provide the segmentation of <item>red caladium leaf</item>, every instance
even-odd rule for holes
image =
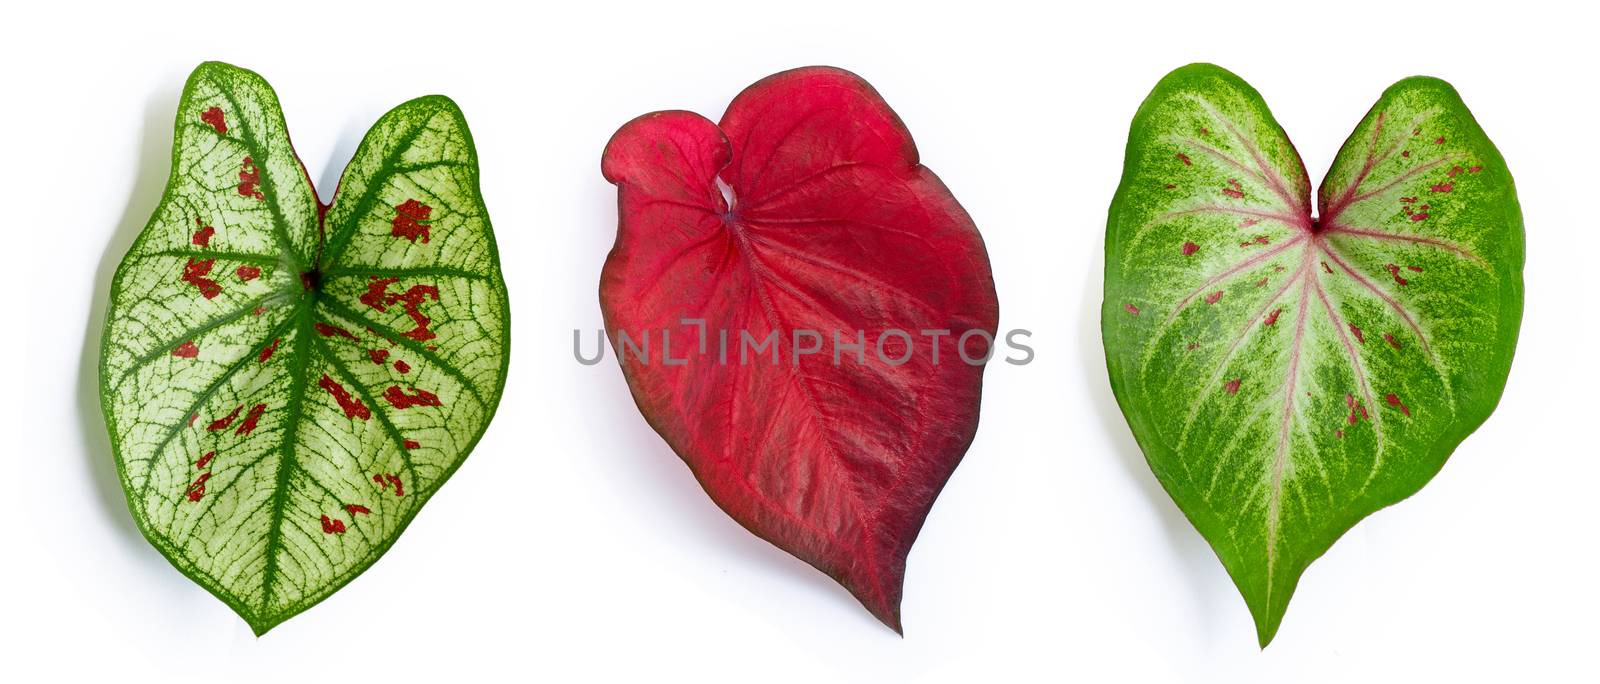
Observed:
[[[600,297],[606,323],[632,393],[645,418],[687,463],[715,502],[752,532],[831,575],[897,632],[905,559],[936,496],[964,454],[976,431],[983,367],[997,322],[997,302],[984,244],[971,219],[940,180],[921,164],[909,131],[876,92],[857,76],[837,69],[816,67],[783,72],[756,83],[733,101],[719,125],[688,111],[645,114],[621,128],[605,149],[602,172],[619,188],[619,235],[601,276]]]

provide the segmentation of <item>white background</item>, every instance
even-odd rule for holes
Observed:
[[[1597,608],[1595,354],[1597,120],[1593,10],[1454,3],[1174,3],[1171,7],[962,4],[959,12],[922,3],[592,3],[585,9],[471,4],[212,2],[190,6],[9,7],[4,30],[4,235],[9,264],[3,309],[26,387],[10,393],[4,476],[0,670],[12,681],[91,675],[128,681],[403,681],[460,676],[498,680],[1145,681],[1594,681]],[[477,140],[512,301],[514,350],[504,403],[477,451],[379,564],[325,602],[258,639],[224,605],[181,576],[136,532],[117,482],[95,390],[99,334],[111,272],[157,202],[167,171],[173,113],[187,72],[209,58],[257,69],[278,89],[298,150],[326,197],[366,127],[391,106],[421,93],[445,92],[463,107]],[[1504,154],[1517,181],[1527,226],[1526,310],[1517,357],[1499,410],[1420,494],[1361,523],[1305,574],[1275,643],[1260,652],[1246,608],[1219,563],[1153,479],[1110,395],[1097,328],[1105,211],[1118,180],[1128,123],[1144,95],[1168,69],[1205,60],[1233,69],[1262,92],[1318,179],[1346,135],[1390,82],[1419,72],[1451,80]],[[602,145],[622,122],[652,109],[689,108],[715,118],[742,87],[780,69],[819,63],[848,67],[871,81],[909,124],[924,157],[976,219],[992,257],[1004,327],[1034,330],[1035,364],[988,369],[978,438],[935,507],[909,560],[902,640],[825,577],[749,534],[721,513],[636,411],[614,360],[589,368],[572,360],[571,330],[598,328],[597,275],[615,234],[615,191],[598,173]]]

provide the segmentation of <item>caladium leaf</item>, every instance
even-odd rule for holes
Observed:
[[[448,98],[429,95],[387,112],[368,133],[343,176],[332,206],[322,206],[289,140],[276,95],[258,74],[209,62],[193,71],[179,102],[170,180],[155,213],[124,259],[114,278],[101,356],[102,403],[132,515],[145,535],[178,569],[231,606],[260,634],[323,599],[372,565],[463,460],[484,431],[500,398],[508,357],[507,299],[491,227],[478,188],[476,152],[462,114]]]
[[[829,68],[804,68],[770,76],[737,96],[718,125],[694,113],[671,111],[644,115],[621,128],[604,150],[603,175],[619,187],[620,231],[603,271],[599,293],[607,327],[635,400],[647,420],[687,463],[713,500],[747,529],[834,577],[879,618],[897,631],[905,558],[936,496],[965,452],[976,430],[983,365],[962,361],[984,359],[997,322],[997,303],[986,253],[973,222],[938,178],[921,164],[908,130],[872,87],[851,73]],[[646,335],[656,335],[654,356],[642,354],[634,346]]]
[[[1110,375],[1117,398],[1156,476],[1221,558],[1251,608],[1262,646],[1272,639],[1303,570],[1358,520],[1417,491],[1436,473],[1457,445],[1487,418],[1502,394],[1521,316],[1523,244],[1520,210],[1506,164],[1450,85],[1433,78],[1407,78],[1388,89],[1340,150],[1320,190],[1317,216],[1311,211],[1309,179],[1295,150],[1257,92],[1233,74],[1212,65],[1193,65],[1175,71],[1158,84],[1132,121],[1123,179],[1109,214],[1102,326]]]

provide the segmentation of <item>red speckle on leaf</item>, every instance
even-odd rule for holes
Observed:
[[[317,279],[317,274],[312,271],[307,271],[300,273],[299,278],[302,284],[303,290],[308,291],[314,290],[318,284]]]
[[[238,416],[243,409],[242,403],[234,409],[231,413],[210,423],[207,427],[207,431],[216,431],[226,429]]]
[[[1176,158],[1182,162],[1184,166],[1192,166],[1191,160],[1185,153],[1180,152],[1176,154]]]
[[[1212,304],[1216,304],[1224,296],[1224,291],[1219,290],[1208,295],[1204,298],[1205,303],[1209,305]]]
[[[1164,185],[1164,189],[1169,190],[1175,189],[1177,187],[1176,185],[1171,183],[1168,183]]]
[[[1473,166],[1468,169],[1468,173],[1477,173],[1479,172],[1484,168],[1481,166]]]
[[[407,337],[420,342],[434,339],[437,335],[428,329],[431,319],[421,312],[420,308],[426,298],[430,298],[434,301],[439,301],[439,290],[433,285],[414,285],[403,294],[397,295],[389,295],[388,302],[392,304],[398,302],[402,304],[406,313],[414,322],[414,329],[402,334]]]
[[[1330,266],[1324,261],[1320,261],[1321,265],[1327,274],[1332,274],[1334,273]]]
[[[1227,180],[1230,187],[1222,189],[1222,193],[1231,198],[1238,199],[1245,197],[1241,185],[1235,178],[1231,178]]]
[[[1401,197],[1400,200],[1403,204],[1409,204],[1414,203],[1419,199],[1416,197]]]
[[[1246,248],[1255,245],[1269,245],[1271,242],[1270,237],[1263,235],[1257,235],[1250,240],[1242,242],[1238,245],[1242,248]]]
[[[1197,342],[1191,342],[1186,346],[1186,350],[1192,351],[1200,347],[1200,344]]]
[[[368,351],[369,357],[374,365],[384,365],[390,353],[387,349],[372,349]]]
[[[1411,152],[1408,150],[1404,150],[1406,151],[1402,151],[1401,156],[1407,158],[1411,157]],[[1342,436],[1342,430],[1341,432],[1341,438]]]
[[[348,504],[344,507],[346,511],[353,516],[359,514],[370,515],[370,509],[362,505],[356,504]]]
[[[1452,178],[1462,172],[1462,168],[1458,165],[1453,165],[1447,173],[1447,177],[1451,177]]]
[[[1336,431],[1336,438],[1340,439],[1344,439],[1344,432],[1341,428]],[[1408,154],[1404,156],[1409,156]]]
[[[1140,308],[1130,303],[1124,305],[1125,311],[1132,315],[1140,315]]]
[[[1453,183],[1447,183],[1436,184],[1431,186],[1430,190],[1435,193],[1448,193],[1453,191]]]
[[[248,436],[257,427],[257,423],[267,407],[265,404],[256,404],[250,410],[236,431],[235,435]]]
[[[196,461],[194,465],[198,469],[204,470],[215,456],[215,451],[209,451]]]
[[[192,340],[183,343],[174,349],[171,353],[172,356],[183,358],[197,358],[199,351],[197,347]]]
[[[251,157],[247,156],[243,159],[242,169],[238,176],[240,181],[237,187],[237,193],[244,197],[252,197],[257,200],[264,200],[264,196],[257,187],[260,183],[260,171],[256,167]]]
[[[194,233],[191,238],[192,244],[202,248],[208,248],[210,240],[216,232],[214,227],[210,226],[205,226]]]
[[[1352,425],[1356,424],[1362,419],[1366,419],[1371,420],[1364,406],[1354,398],[1352,394],[1346,394],[1346,403],[1350,410],[1350,413],[1347,418],[1347,422]]]
[[[1197,244],[1191,241],[1186,241],[1182,246],[1182,252],[1183,256],[1190,256],[1197,252],[1199,248]]]
[[[1397,340],[1392,334],[1386,333],[1383,336],[1386,342],[1388,342],[1394,349],[1399,350],[1401,347],[1400,343]]]
[[[246,265],[241,265],[236,270],[236,274],[241,281],[247,282],[260,276],[261,271],[258,267]]]
[[[395,488],[395,495],[402,498],[404,494],[403,484],[400,478],[394,474],[377,474],[373,476],[373,481],[379,484],[382,491],[387,491],[391,483]]]
[[[344,328],[332,325],[324,322],[318,321],[314,325],[315,330],[324,337],[329,337],[338,336],[353,340],[357,339],[354,335]]]
[[[1409,281],[1400,275],[1400,266],[1391,263],[1384,266],[1384,268],[1390,272],[1396,283],[1402,286],[1407,285]]]
[[[270,358],[278,347],[281,341],[281,338],[275,338],[270,345],[267,346],[262,349],[258,356],[258,362],[264,363]]]
[[[1423,272],[1424,268],[1417,266],[1406,266],[1407,270],[1418,273]]]
[[[219,107],[213,106],[202,113],[200,117],[201,121],[212,126],[215,131],[220,135],[226,134],[228,127],[225,120],[224,113]]]
[[[1397,408],[1406,416],[1410,416],[1409,408],[1399,399],[1397,395],[1393,393],[1386,394],[1385,400],[1389,406]]]
[[[1362,329],[1352,323],[1348,323],[1349,330],[1353,333],[1358,343],[1364,345],[1365,340]]]
[[[414,450],[420,448],[420,443],[414,440],[406,439],[403,443],[404,448],[408,450]]]
[[[321,521],[322,531],[326,534],[342,534],[346,532],[346,526],[342,520],[330,517],[326,515],[321,515]]]
[[[1264,287],[1268,282],[1268,278],[1264,277],[1255,282],[1255,287],[1259,288],[1260,287]]]
[[[185,488],[185,494],[188,500],[192,502],[198,502],[204,495],[206,491],[206,482],[212,477],[213,473],[208,471],[199,474],[197,478]]]
[[[1437,145],[1442,145],[1445,141],[1444,136],[1438,136],[1433,142]]]
[[[196,260],[190,257],[185,265],[182,280],[198,289],[203,297],[210,300],[221,293],[220,284],[206,276],[211,272],[215,259]]]
[[[1412,134],[1414,137],[1420,135],[1421,133],[1421,127],[1416,127],[1418,128],[1414,128],[1414,130]]]
[[[369,281],[367,291],[358,298],[360,302],[377,311],[383,312],[387,310],[387,287],[391,284],[397,282],[399,278],[381,278],[374,276]]]
[[[1236,395],[1242,383],[1242,378],[1236,378],[1225,382],[1225,391],[1230,395]]]
[[[1418,212],[1410,215],[1410,219],[1414,222],[1419,222],[1429,218],[1429,214],[1425,212]]]
[[[188,426],[192,427],[199,417],[197,413],[192,413],[188,420]]]
[[[1263,326],[1274,326],[1282,311],[1281,307],[1275,309],[1267,316],[1263,322]]]
[[[393,365],[396,371],[402,374],[408,373],[411,367],[404,360],[396,360]]]
[[[430,406],[435,407],[443,405],[436,394],[414,387],[411,394],[407,394],[399,386],[391,385],[382,396],[387,401],[396,409],[405,409],[417,406]]]
[[[1199,127],[1199,133],[1202,137],[1209,136],[1209,129],[1206,127]]]
[[[414,199],[408,199],[395,207],[396,214],[391,223],[392,228],[391,235],[397,238],[404,238],[416,242],[419,236],[425,245],[430,239],[430,226],[426,223],[431,214],[432,206],[420,203]]]
[[[370,419],[371,415],[369,408],[358,398],[353,397],[344,387],[325,373],[319,382],[319,386],[330,393],[343,411],[347,418],[358,418],[364,420]]]
[[[398,303],[402,305],[407,315],[413,320],[414,329],[402,334],[406,337],[421,342],[436,338],[436,334],[428,329],[431,319],[421,312],[421,306],[426,300],[439,301],[439,292],[436,286],[419,284],[411,286],[406,292],[398,294],[388,292],[388,286],[398,280],[394,278],[381,278],[373,277],[368,284],[368,290],[359,297],[359,301],[373,309],[380,311],[387,311],[387,306]]]
[[[1255,225],[1259,223],[1259,219],[1253,218],[1246,218],[1241,222],[1240,227],[1250,227]]]
[[[267,307],[263,306],[257,306],[252,312],[252,316],[259,316],[267,310]]]

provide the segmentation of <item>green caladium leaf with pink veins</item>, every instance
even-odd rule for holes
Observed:
[[[1129,424],[1160,482],[1221,558],[1252,611],[1261,645],[1271,641],[1303,570],[1360,519],[1417,491],[1437,472],[1458,444],[1487,418],[1501,395],[1513,354],[1522,308],[1523,228],[1513,183],[1504,161],[1452,87],[1434,78],[1408,78],[1388,89],[1339,151],[1312,211],[1309,180],[1299,156],[1255,89],[1215,65],[1192,65],[1173,72],[1157,85],[1132,122],[1123,178],[1109,215],[1102,327],[1112,385]]]
[[[332,594],[379,558],[477,443],[499,403],[508,359],[508,300],[492,230],[479,190],[476,151],[456,104],[440,95],[418,98],[390,111],[371,128],[343,175],[332,205],[322,205],[292,147],[276,95],[258,74],[209,62],[194,70],[179,102],[170,179],[158,208],[120,265],[113,283],[101,358],[102,402],[128,504],[143,533],[178,569],[227,603],[260,634]],[[424,600],[414,592],[396,600]]]

